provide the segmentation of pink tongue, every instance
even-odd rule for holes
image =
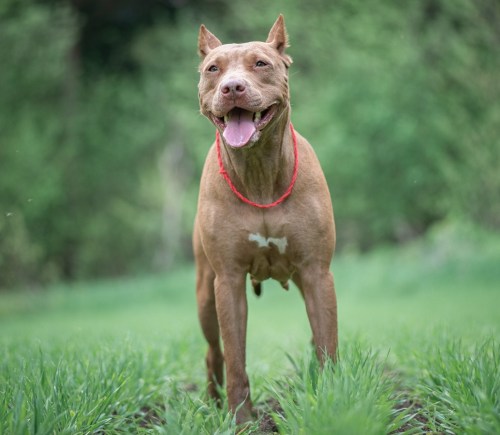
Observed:
[[[226,127],[223,133],[223,137],[230,146],[235,147],[241,147],[247,144],[256,130],[254,125],[253,118],[254,113],[240,109],[233,109],[228,114],[228,119]]]

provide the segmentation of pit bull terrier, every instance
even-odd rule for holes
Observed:
[[[194,226],[193,245],[197,270],[196,290],[199,320],[208,345],[206,358],[209,396],[220,402],[217,386],[223,384],[223,366],[225,361],[229,409],[236,414],[237,424],[254,418],[249,383],[245,367],[247,315],[246,276],[250,275],[255,292],[260,295],[261,282],[272,277],[287,288],[289,278],[297,285],[304,299],[318,359],[323,363],[327,357],[335,360],[337,349],[337,307],[333,278],[330,267],[335,245],[335,227],[329,190],[317,157],[308,141],[294,130],[290,120],[288,72],[292,59],[285,53],[289,40],[281,14],[270,31],[266,42],[251,42],[239,44],[224,44],[202,25],[199,30],[198,51],[202,60],[200,65],[199,98],[201,111],[216,127],[216,139],[208,153],[201,179],[197,215]],[[221,348],[220,335],[224,346],[224,356]]]

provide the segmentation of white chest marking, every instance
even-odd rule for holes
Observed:
[[[261,233],[251,233],[249,236],[249,241],[256,242],[259,248],[270,247],[270,243],[276,246],[280,254],[284,254],[286,250],[287,244],[287,237],[277,238],[272,237],[266,238],[259,234]]]

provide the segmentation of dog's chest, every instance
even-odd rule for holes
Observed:
[[[247,239],[251,242],[255,242],[258,248],[264,248],[264,249],[268,248],[275,247],[280,254],[286,254],[286,249],[288,245],[288,240],[286,236],[280,237],[265,237],[258,232],[256,233],[250,233]]]

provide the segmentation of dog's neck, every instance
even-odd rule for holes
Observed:
[[[294,162],[293,141],[289,126],[289,110],[285,110],[270,128],[264,129],[258,141],[248,148],[234,149],[222,141],[222,157],[224,166],[233,183],[240,192],[249,199],[260,204],[267,204],[272,202],[282,195],[290,183],[293,171]]]

